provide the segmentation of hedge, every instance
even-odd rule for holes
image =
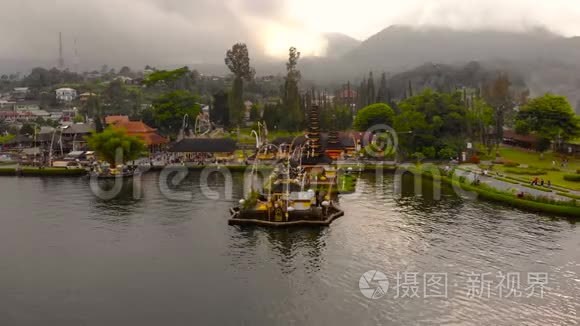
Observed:
[[[499,177],[495,177],[495,179],[508,183],[512,184],[516,184],[519,185],[520,183],[516,181],[508,179],[508,178]]]
[[[16,173],[16,169],[14,168],[0,168],[0,175],[15,175]]]
[[[438,176],[436,177],[426,171],[419,171],[424,175],[434,179],[441,180],[451,185],[458,185],[463,189],[475,192],[482,198],[499,203],[505,204],[514,207],[538,213],[546,213],[560,216],[575,217],[580,217],[580,206],[572,206],[575,202],[569,205],[558,205],[518,198],[510,194],[500,192],[492,188],[488,190],[484,188],[470,185],[463,183],[459,183],[443,176]]]
[[[563,196],[574,199],[579,200],[580,200],[580,196],[568,193],[560,192],[556,193],[561,196]]]
[[[551,190],[543,187],[537,186],[535,186],[527,184],[523,184],[522,186],[533,189],[545,192],[547,192],[551,193],[553,191]]]
[[[88,172],[84,169],[76,169],[54,168],[41,168],[43,169],[32,167],[25,167],[21,169],[22,176],[79,176],[84,175]]]
[[[508,173],[523,175],[533,175],[531,176],[540,175],[544,175],[548,173],[544,170],[532,168],[507,168],[504,170]]]
[[[580,182],[580,174],[567,174],[565,175],[564,176],[564,180],[569,181],[576,182]]]

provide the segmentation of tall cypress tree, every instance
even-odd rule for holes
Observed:
[[[366,106],[375,103],[376,96],[376,92],[374,83],[374,79],[372,71],[370,71],[367,84],[367,99]]]
[[[388,93],[387,86],[386,74],[384,71],[381,76],[381,80],[380,80],[378,92],[377,97],[377,102],[382,103],[388,103],[387,91]]]
[[[287,111],[287,119],[285,119],[285,129],[296,131],[301,129],[303,126],[305,115],[301,109],[299,87],[298,89],[298,84],[301,78],[301,73],[297,68],[297,64],[300,57],[300,54],[294,46],[289,49],[289,59],[286,65],[287,69],[287,76],[285,82],[283,103]]]
[[[250,65],[250,60],[248,50],[246,44],[238,43],[233,45],[232,49],[227,51],[225,61],[226,65],[234,75],[234,79],[232,89],[229,95],[229,122],[233,125],[239,125],[242,121],[244,116],[245,110],[243,99],[243,81],[245,80],[250,81],[255,76],[255,70]]]

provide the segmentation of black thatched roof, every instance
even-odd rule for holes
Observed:
[[[64,129],[62,133],[65,135],[84,134],[88,134],[94,131],[95,127],[91,124],[73,124]]]
[[[330,164],[332,163],[332,159],[323,153],[322,155],[321,155],[317,157],[309,157],[311,158],[306,157],[302,158],[302,165],[304,166],[325,165]]]
[[[226,138],[196,138],[192,139],[184,139],[178,142],[172,146],[169,150],[171,152],[178,152],[201,153],[229,153],[234,152],[237,148],[236,143],[234,140]]]

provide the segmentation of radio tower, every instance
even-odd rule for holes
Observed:
[[[62,36],[62,32],[59,32],[59,52],[58,67],[60,70],[64,69],[64,59],[63,55]]]

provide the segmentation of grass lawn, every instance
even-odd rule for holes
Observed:
[[[538,178],[544,179],[545,181],[550,180],[554,185],[576,190],[580,190],[580,182],[564,181],[564,174],[575,174],[576,170],[580,169],[580,160],[571,158],[566,169],[560,167],[560,163],[561,159],[559,154],[555,154],[552,152],[548,152],[544,153],[544,158],[540,160],[540,154],[536,152],[510,147],[500,147],[500,153],[502,158],[522,164],[537,168],[545,169],[547,173],[542,175],[537,175]],[[536,176],[532,175],[526,176],[511,174],[507,172],[508,168],[495,166],[494,168],[499,169],[508,175],[531,181]],[[560,171],[552,171],[548,169],[553,168],[552,161],[556,161],[557,163],[556,167],[560,169]]]

